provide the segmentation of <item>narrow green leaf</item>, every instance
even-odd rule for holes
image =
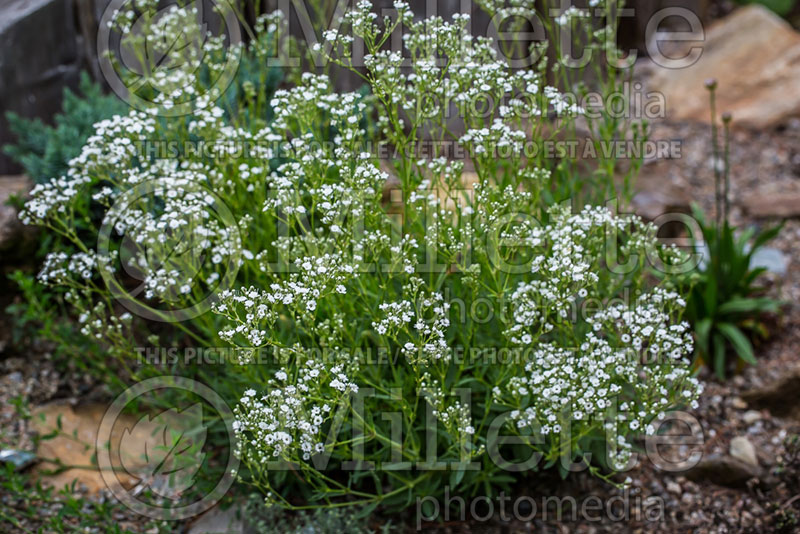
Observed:
[[[767,298],[740,298],[731,300],[719,306],[719,314],[738,313],[749,313],[758,312],[777,311],[779,305],[779,301]]]
[[[713,336],[714,346],[714,356],[713,366],[716,374],[720,380],[725,380],[725,344],[724,339],[720,334],[715,332]]]
[[[728,323],[722,323],[717,326],[718,328],[723,335],[730,341],[740,358],[746,362],[755,365],[757,362],[754,355],[752,346],[748,338],[744,335],[740,329],[733,325]]]
[[[760,248],[768,242],[775,238],[783,228],[784,223],[775,226],[767,229],[759,233],[755,238],[753,242],[752,247],[748,256],[750,257]]]
[[[711,317],[706,317],[698,322],[695,328],[697,342],[702,353],[707,355],[709,352],[709,338],[712,322]]]
[[[452,471],[451,470],[450,479],[450,485],[453,489],[459,485],[463,478],[465,474],[465,469],[457,469]]]
[[[707,314],[711,316],[715,315],[717,308],[717,300],[718,292],[717,279],[713,276],[709,276],[706,281],[706,285],[703,296],[703,300]]]

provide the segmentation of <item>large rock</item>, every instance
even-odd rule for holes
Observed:
[[[44,485],[59,489],[69,486],[75,481],[84,486],[91,493],[97,493],[107,487],[99,471],[94,466],[95,450],[98,428],[108,406],[96,404],[75,407],[65,404],[54,403],[38,408],[34,412],[31,421],[32,428],[41,436],[48,436],[39,442],[37,453],[42,462],[35,470],[35,475]],[[58,462],[65,466],[75,466],[64,470],[57,470]],[[133,481],[128,476],[125,481],[129,484]]]
[[[32,233],[33,227],[24,227],[18,219],[18,210],[8,202],[12,197],[25,198],[32,187],[32,182],[27,176],[19,175],[17,176],[0,176],[0,252],[5,252],[18,247],[24,239]]]
[[[76,481],[85,487],[88,492],[96,493],[108,487],[97,466],[96,446],[99,428],[110,405],[102,403],[96,403],[73,406],[61,403],[53,403],[34,409],[30,427],[42,438],[38,444],[37,455],[41,463],[34,468],[34,476],[44,485],[60,489]],[[168,430],[184,430],[183,421],[167,411],[161,420],[146,415],[141,417],[130,414],[121,414],[114,423],[110,437],[114,453],[110,459],[117,479],[126,488],[130,489],[141,482],[141,472],[152,472],[153,462],[158,459],[158,447],[142,448],[138,443],[158,443],[152,437],[164,435],[165,430],[162,424],[165,420],[169,421]],[[149,459],[144,455],[136,454],[141,449],[155,455]],[[157,484],[153,479],[144,479],[155,491]]]
[[[709,121],[709,95],[703,84],[706,79],[715,78],[718,82],[717,96],[718,110],[732,112],[736,124],[758,128],[772,127],[800,114],[800,100],[796,97],[800,92],[800,36],[790,25],[766,8],[754,4],[737,10],[727,17],[718,21],[708,29],[700,58],[694,65],[683,69],[656,68],[650,82],[650,89],[662,92],[666,98],[668,118]],[[698,42],[690,42],[688,46],[697,47]],[[681,54],[670,54],[670,57],[681,57]]]

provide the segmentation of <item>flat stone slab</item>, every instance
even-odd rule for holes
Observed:
[[[755,194],[743,199],[740,202],[743,209],[750,215],[754,217],[767,218],[789,218],[800,217],[800,193],[784,192],[786,193]]]

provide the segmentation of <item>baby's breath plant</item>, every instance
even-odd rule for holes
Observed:
[[[528,42],[521,39],[498,43],[496,47],[512,64],[537,70],[542,78],[569,92],[561,98],[564,103],[553,102],[553,109],[544,115],[538,114],[533,121],[533,138],[542,144],[553,141],[581,141],[578,153],[556,158],[542,156],[537,152],[536,165],[547,168],[555,175],[550,186],[542,192],[551,201],[569,200],[580,202],[600,204],[614,198],[625,204],[631,200],[635,179],[643,160],[640,154],[648,138],[648,118],[637,116],[626,89],[633,85],[633,65],[636,58],[635,51],[623,52],[617,46],[619,15],[627,2],[623,0],[590,0],[585,7],[547,2],[539,9],[527,2],[516,0],[477,0],[478,4],[490,15],[496,31],[522,32],[543,30],[548,37],[545,41]],[[628,142],[632,153],[623,161],[608,148],[612,142]],[[562,113],[575,110],[579,103],[591,107],[591,113]],[[526,91],[508,101],[512,108],[518,99],[530,99]],[[498,109],[502,115],[505,106]]]
[[[139,110],[101,122],[66,175],[36,188],[22,215],[24,222],[41,225],[75,243],[75,254],[52,253],[38,278],[65,292],[79,313],[83,332],[109,345],[109,355],[128,362],[151,324],[172,320],[175,331],[151,330],[146,339],[151,345],[233,346],[238,361],[209,369],[178,368],[176,372],[198,374],[235,405],[240,476],[264,492],[269,502],[289,508],[352,505],[406,507],[417,497],[453,492],[490,494],[525,473],[556,467],[564,474],[584,468],[606,479],[632,462],[634,440],[655,432],[658,419],[671,409],[692,403],[702,388],[689,371],[690,332],[681,317],[685,303],[667,274],[657,288],[648,273],[654,266],[667,267],[683,260],[678,250],[659,246],[653,226],[602,207],[547,203],[544,193],[562,173],[523,153],[526,142],[539,143],[551,118],[578,117],[583,110],[547,81],[542,69],[511,70],[499,59],[490,39],[469,36],[466,15],[413,22],[408,5],[398,0],[395,15],[379,26],[368,2],[359,2],[339,30],[325,32],[328,45],[315,50],[344,67],[359,69],[347,51],[356,38],[365,42],[364,75],[372,94],[333,93],[328,76],[303,73],[299,84],[274,93],[272,121],[245,121],[206,97],[193,100],[190,118],[167,120]],[[76,206],[91,202],[107,207],[113,225],[95,228],[101,246],[74,233]],[[248,147],[207,152],[186,149],[162,159],[141,154],[141,142],[156,139],[201,141],[215,147]],[[465,160],[414,153],[424,136],[448,142],[469,156],[477,177],[473,187],[465,186]],[[520,89],[534,98],[512,99],[491,118],[475,112],[468,103],[480,90],[502,100]],[[402,53],[383,49],[401,21],[408,28]],[[141,281],[141,303],[123,315],[116,311],[133,300],[126,288],[133,277]],[[446,112],[457,108],[464,132],[453,132]],[[373,103],[381,146],[367,129]],[[375,153],[387,145],[397,152],[386,165]],[[132,379],[146,371],[131,368]]]

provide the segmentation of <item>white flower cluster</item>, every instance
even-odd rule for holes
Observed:
[[[213,310],[217,313],[236,323],[236,327],[219,331],[220,338],[232,342],[236,335],[242,335],[252,347],[263,347],[266,343],[268,332],[265,327],[272,325],[277,317],[273,307],[277,300],[271,293],[267,293],[254,287],[246,289],[234,290],[226,290],[220,293],[218,302],[213,305]]]
[[[401,332],[411,339],[401,344],[401,351],[411,362],[427,362],[439,360],[449,361],[450,353],[446,337],[446,331],[450,324],[448,316],[450,304],[444,301],[443,296],[438,293],[430,293],[426,295],[421,295],[415,303],[409,300],[396,302],[380,303],[379,310],[384,314],[381,320],[373,322],[372,326],[380,336],[390,336],[396,340]],[[417,286],[422,282],[418,280],[412,280],[411,286]]]
[[[524,143],[527,135],[522,131],[513,129],[500,119],[495,119],[491,126],[487,128],[473,129],[468,130],[459,140],[463,145],[471,147],[474,153],[479,154],[492,154],[503,153],[510,157],[514,155],[518,155],[522,152]]]
[[[548,102],[553,108],[556,114],[560,116],[565,114],[570,115],[577,115],[582,114],[586,111],[579,106],[576,102],[567,98],[554,87],[550,86],[545,86],[544,90],[544,94]]]
[[[505,333],[514,344],[529,345],[554,328],[554,324],[571,319],[569,313],[576,310],[576,303],[590,294],[595,295],[599,278],[597,273],[603,266],[609,238],[623,232],[629,237],[628,243],[619,246],[625,252],[635,251],[641,254],[646,254],[648,244],[652,244],[652,227],[644,224],[636,217],[616,217],[605,207],[586,207],[581,213],[573,215],[566,211],[553,210],[554,220],[546,226],[527,229],[525,234],[519,236],[532,251],[531,268],[532,278],[528,281],[520,282],[511,296],[510,303],[513,308],[513,324]]]
[[[155,120],[147,114],[132,110],[127,116],[118,116],[101,121],[94,125],[95,133],[89,137],[80,154],[69,162],[69,169],[66,176],[55,177],[48,182],[36,185],[31,192],[30,198],[20,213],[20,220],[25,224],[59,224],[59,220],[68,214],[68,210],[73,202],[82,200],[81,195],[87,186],[96,180],[114,177],[134,183],[139,181],[134,160],[137,154],[137,144],[155,132]],[[111,189],[107,187],[103,192],[103,199],[111,195]]]
[[[65,214],[68,207],[77,194],[82,185],[89,182],[89,178],[73,178],[61,177],[42,184],[38,184],[32,189],[30,198],[19,216],[21,221],[25,224],[44,224],[48,217],[58,214]]]
[[[220,293],[219,300],[212,308],[214,312],[224,316],[237,326],[219,331],[220,338],[233,343],[237,335],[243,337],[249,344],[248,348],[259,348],[270,344],[269,330],[277,318],[276,308],[283,306],[290,310],[300,318],[307,317],[309,321],[313,322],[318,301],[331,293],[343,295],[348,292],[345,285],[354,273],[353,265],[341,262],[340,256],[329,254],[314,258],[309,257],[299,261],[301,274],[292,273],[288,279],[272,283],[268,290],[253,287],[243,290],[226,290]]]
[[[547,86],[541,73],[531,69],[512,70],[498,55],[495,44],[491,39],[472,36],[468,31],[469,14],[454,14],[452,23],[435,16],[411,23],[403,37],[407,54],[380,48],[397,24],[391,24],[381,31],[374,22],[376,17],[369,2],[361,2],[343,19],[350,23],[353,35],[363,38],[367,46],[365,61],[367,76],[374,94],[386,109],[377,121],[387,139],[400,145],[409,142],[407,131],[415,132],[426,128],[441,129],[443,133],[450,131],[440,118],[452,102],[457,106],[464,120],[466,134],[456,140],[475,149],[479,163],[482,155],[492,162],[497,159],[496,150],[507,150],[506,158],[518,157],[526,137],[521,122],[522,117],[541,118],[550,107],[559,115],[583,113],[582,109],[552,86]],[[329,59],[346,67],[350,66],[348,55],[340,57],[334,52],[349,42],[341,31],[325,32]],[[474,110],[479,102],[493,102],[496,107],[478,119]],[[514,9],[525,9],[524,3],[514,3]]]
[[[194,113],[187,129],[211,147],[253,145],[255,154],[266,159],[243,163],[239,151],[229,155],[223,150],[220,155],[236,162],[232,173],[227,160],[211,162],[200,153],[188,152],[172,158],[150,157],[150,150],[171,141],[180,132],[158,122],[151,113],[135,111],[98,122],[79,155],[70,161],[66,175],[36,186],[20,215],[23,223],[45,225],[72,240],[77,239],[71,220],[90,199],[108,208],[107,220],[113,224],[112,241],[122,237],[125,243],[125,257],[121,259],[114,249],[108,251],[111,258],[125,262],[125,271],[142,279],[142,297],[172,303],[190,299],[196,287],[206,287],[212,291],[225,271],[238,267],[243,258],[253,257],[249,251],[242,249],[241,230],[232,217],[224,217],[230,206],[220,204],[220,196],[239,191],[253,193],[266,173],[265,164],[272,155],[270,150],[260,148],[257,142],[282,139],[266,128],[254,134],[243,128],[234,128],[225,122],[222,109],[212,103],[207,95],[195,99]],[[57,275],[61,284],[70,285],[63,276],[72,269],[54,271],[45,265],[43,280]],[[97,258],[110,273],[117,269],[109,258]],[[86,269],[75,270],[75,282],[86,279]],[[82,260],[80,256],[70,263],[77,267]],[[62,258],[50,262],[68,265]]]
[[[518,427],[532,427],[546,435],[561,433],[562,425],[575,421],[588,424],[592,419],[602,421],[606,431],[615,431],[619,454],[616,461],[624,465],[632,447],[625,437],[642,429],[647,435],[654,432],[652,421],[661,417],[670,406],[682,403],[696,405],[694,400],[702,391],[702,386],[691,374],[688,357],[692,351],[691,333],[686,323],[672,323],[671,315],[685,304],[677,294],[657,289],[640,297],[631,307],[619,303],[595,315],[588,320],[592,328],[579,343],[579,347],[563,347],[550,343],[539,343],[525,367],[526,375],[512,378],[507,387],[509,394],[523,407],[511,413]],[[651,359],[641,357],[644,351],[651,353]]]
[[[666,355],[675,360],[679,360],[692,352],[692,337],[688,323],[670,324],[670,316],[665,309],[672,302],[680,310],[686,306],[686,301],[675,292],[656,287],[652,292],[639,298],[635,306],[629,309],[620,303],[610,306],[590,317],[587,321],[595,332],[606,331],[613,328],[621,342],[637,352],[649,352],[651,358],[658,358]]]
[[[239,229],[218,218],[215,197],[197,185],[205,181],[205,176],[194,170],[182,170],[166,164],[156,166],[162,176],[142,200],[128,204],[114,224],[115,231],[140,248],[132,262],[144,272],[145,297],[149,299],[156,297],[167,299],[176,290],[181,294],[189,294],[196,282],[195,277],[201,275],[199,265],[187,264],[186,254],[189,262],[200,263],[200,259],[207,257],[210,266],[224,270],[227,262],[237,261],[242,251]],[[207,281],[212,283],[218,278],[218,274],[206,273]]]
[[[568,25],[574,20],[587,17],[590,15],[584,10],[580,9],[575,6],[569,6],[565,11],[558,16],[555,20],[558,25],[563,27]]]
[[[179,105],[191,104],[192,100],[205,92],[218,96],[227,88],[213,83],[208,88],[201,84],[201,73],[205,73],[212,80],[218,80],[224,71],[237,63],[232,57],[239,58],[244,46],[238,42],[228,43],[229,37],[224,31],[217,35],[209,31],[196,4],[173,4],[166,8],[159,8],[158,2],[145,0],[136,2],[136,10],[114,11],[108,25],[120,33],[122,57],[110,56],[111,62],[122,62],[127,68],[118,68],[120,75],[133,77],[127,86],[149,87],[154,90],[151,100],[153,106],[169,111]],[[137,69],[132,69],[126,63],[134,58],[138,62],[144,63]],[[228,15],[221,10],[232,8],[219,3],[217,7],[222,17]]]
[[[304,460],[310,459],[311,455],[323,452],[325,447],[322,437],[323,425],[331,417],[333,408],[351,392],[357,392],[358,388],[345,373],[343,367],[339,365],[326,369],[320,364],[310,360],[297,367],[296,376],[292,377],[285,371],[278,371],[268,385],[267,392],[259,397],[254,389],[246,389],[235,411],[236,419],[233,425],[239,441],[238,454],[244,454],[259,464],[280,457],[291,459],[293,451],[298,451]],[[324,390],[328,402],[318,403],[311,399],[318,398]]]
[[[51,252],[46,255],[42,268],[37,277],[43,284],[73,286],[73,280],[80,279],[87,283],[97,274],[96,270],[98,266],[109,268],[109,259],[98,255],[94,251],[80,252],[69,255],[64,252]]]
[[[503,20],[515,16],[522,17],[529,16],[531,12],[531,4],[526,0],[477,0],[478,5],[488,13],[499,18],[497,20]]]
[[[452,395],[446,395],[441,383],[431,378],[429,374],[424,374],[420,386],[425,394],[426,401],[431,405],[432,409],[431,413],[452,435],[464,440],[475,434],[476,430],[473,424],[470,407],[459,400],[453,400]]]

